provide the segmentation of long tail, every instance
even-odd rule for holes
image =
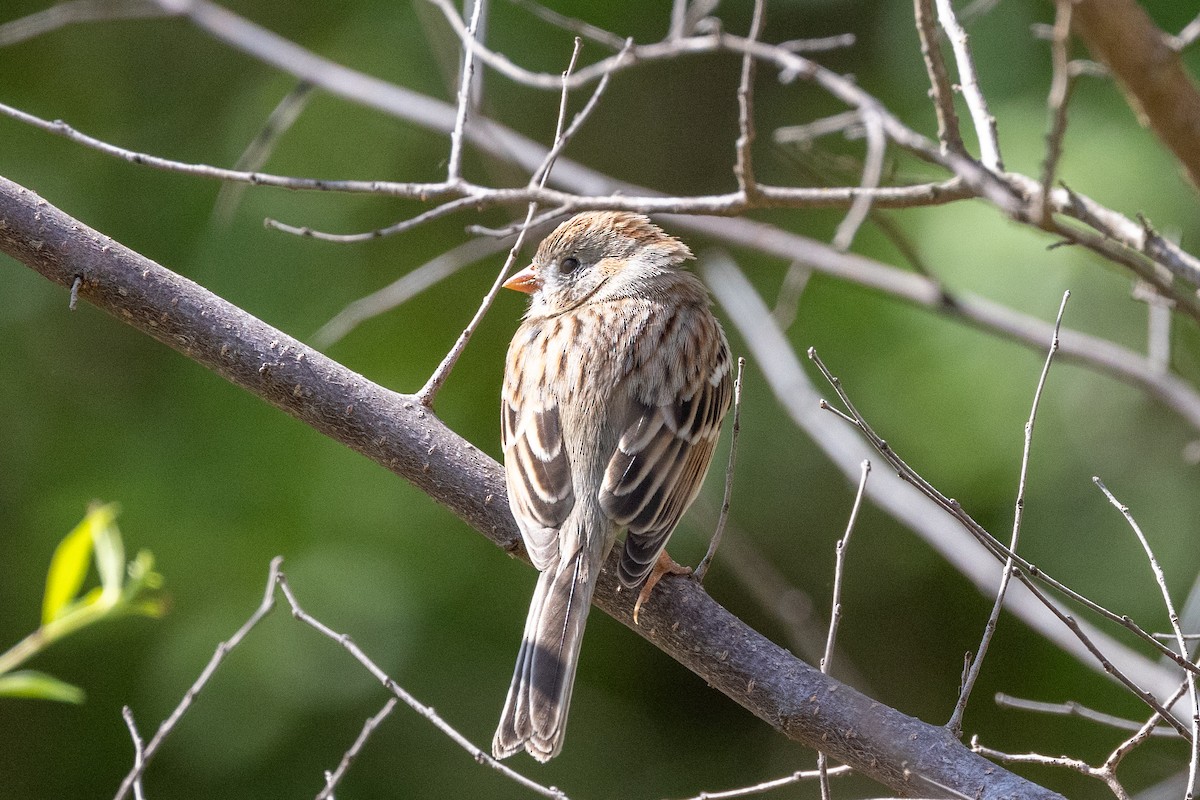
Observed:
[[[586,550],[577,550],[573,555],[540,575],[531,603],[511,686],[491,748],[496,758],[505,758],[524,747],[537,761],[544,762],[557,755],[562,746],[579,652],[596,578],[587,560]]]

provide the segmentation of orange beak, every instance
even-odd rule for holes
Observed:
[[[536,292],[542,285],[542,281],[535,270],[535,266],[531,265],[513,275],[505,281],[502,285],[507,288],[528,294]]]

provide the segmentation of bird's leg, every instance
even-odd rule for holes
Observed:
[[[650,596],[654,588],[664,575],[668,574],[679,575],[692,575],[692,569],[677,563],[670,557],[664,548],[660,553],[650,573],[646,579],[635,603],[633,614],[633,622],[638,625],[638,616],[640,608]]]

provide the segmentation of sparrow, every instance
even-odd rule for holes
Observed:
[[[702,282],[681,267],[692,255],[688,247],[641,215],[622,212],[584,212],[564,222],[540,244],[531,265],[506,280],[505,286],[531,295],[530,306],[508,349],[502,392],[502,439],[509,503],[530,559],[540,573],[532,598],[513,677],[492,746],[494,757],[503,759],[522,749],[543,763],[561,751],[584,627],[599,574],[621,530],[627,530],[618,565],[619,582],[632,590],[642,584],[658,563],[670,534],[699,491],[732,398],[731,359],[724,331],[710,310],[711,300]]]

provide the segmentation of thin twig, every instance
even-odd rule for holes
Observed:
[[[317,230],[307,226],[295,226],[270,218],[264,219],[264,226],[269,229],[303,237],[339,244],[358,243],[400,234],[426,223],[449,215],[464,209],[476,207],[478,200],[470,195],[445,202],[415,216],[382,228],[359,233],[345,234],[335,234]]]
[[[299,603],[285,577],[280,573],[277,581],[279,589],[289,606],[293,617],[337,644],[345,650],[389,691],[432,724],[480,764],[494,769],[525,788],[555,800],[567,800],[566,795],[559,789],[542,785],[507,767],[476,746],[439,715],[433,708],[422,703],[396,682],[363,651],[348,635],[337,632],[304,610]]]
[[[1001,693],[996,693],[994,700],[999,707],[1060,716],[1072,716],[1121,730],[1137,732],[1144,726],[1143,722],[1127,719],[1093,709],[1074,701],[1059,703],[1052,703],[1016,697]],[[1159,725],[1150,730],[1150,735],[1154,736],[1178,739],[1178,733],[1170,727]],[[1163,704],[1171,706],[1171,700]]]
[[[144,769],[144,744],[136,724],[131,708],[127,705],[122,707],[122,716],[128,728],[134,747],[134,769],[139,772],[132,785],[133,793],[135,800],[144,800],[144,792],[141,773]]]
[[[388,715],[392,712],[398,702],[398,698],[392,696],[385,704],[380,711],[366,720],[359,734],[351,746],[344,754],[335,770],[331,773],[327,772],[325,786],[316,796],[315,800],[329,800],[333,798],[335,789],[361,751],[371,735]]]
[[[860,186],[865,191],[855,199],[845,217],[839,225],[832,242],[835,249],[845,251],[849,249],[858,230],[870,214],[872,205],[871,190],[877,187],[882,179],[887,140],[879,116],[870,108],[865,107],[860,111],[866,134],[867,146]]]
[[[740,428],[740,419],[743,372],[746,358],[740,356],[737,360],[737,370],[734,385],[732,431],[724,488],[723,498],[717,522],[706,553],[697,566],[693,574],[697,581],[702,582],[714,558],[722,538],[728,518],[731,504],[732,490]]]
[[[1175,636],[1180,655],[1186,659],[1189,651],[1163,572],[1146,537],[1127,506],[1116,499],[1099,477],[1093,477],[1093,481],[1111,503],[1125,518],[1145,552],[1168,614],[1168,618]],[[1196,675],[1188,671],[1185,676],[1189,698],[1192,706],[1191,715],[1191,751],[1186,798],[1195,798],[1198,776],[1200,769],[1200,695],[1197,690]]]
[[[1003,172],[1003,165],[1000,153],[995,117],[991,114],[979,84],[968,42],[968,36],[957,20],[951,0],[936,0],[939,21],[949,40],[954,53],[962,91],[973,121],[980,149],[980,158],[983,165],[994,172]]]
[[[0,49],[47,34],[72,24],[91,22],[171,16],[172,12],[164,8],[162,4],[148,0],[72,0],[68,2],[62,2],[20,18],[0,24]]]
[[[470,108],[471,90],[474,69],[475,49],[471,47],[464,47],[462,69],[457,97],[457,112],[454,126],[450,136],[450,150],[447,167],[447,183],[453,184],[461,178],[462,158],[464,135]],[[483,0],[475,0],[470,22],[467,27],[467,37],[474,42],[478,29],[481,13],[484,4]]]
[[[145,746],[141,763],[137,763],[125,777],[114,796],[114,800],[122,800],[142,775],[160,746],[171,733],[199,694],[204,689],[228,654],[241,643],[255,626],[272,611],[275,604],[274,588],[281,574],[282,557],[275,557],[271,562],[267,581],[262,600],[257,608],[246,621],[228,640],[219,643],[208,663],[169,716],[162,722],[152,738]]]
[[[1130,796],[1113,774],[1101,768],[1094,767],[1079,759],[1064,756],[1052,757],[1036,753],[1012,754],[986,747],[980,744],[977,736],[972,738],[970,745],[973,751],[1001,763],[1027,764],[1065,768],[1103,781],[1119,800],[1130,800]]]
[[[1141,725],[1134,734],[1115,748],[1105,762],[1102,768],[1113,772],[1125,757],[1151,736],[1157,734],[1163,730],[1159,725],[1162,717],[1156,712],[1149,717],[1145,723]],[[1164,704],[1167,708],[1173,706],[1183,695],[1189,686],[1186,681],[1181,683],[1173,695],[1167,698]]]
[[[809,348],[809,356],[832,386],[847,409],[852,423],[867,436],[869,442],[897,471],[902,479],[910,483],[935,502],[961,524],[998,559],[1011,558],[1014,565],[1014,574],[1039,601],[1068,628],[1105,671],[1151,708],[1158,712],[1190,742],[1190,732],[1164,708],[1152,693],[1142,688],[1104,654],[1084,631],[1075,618],[1061,609],[1035,585],[1035,580],[1041,580],[1134,632],[1185,668],[1196,672],[1197,666],[1155,640],[1127,617],[1119,617],[1088,598],[1050,578],[1003,545],[966,513],[958,502],[946,497],[908,466],[870,426],[853,405],[838,379],[832,374],[816,354],[815,348]]]
[[[262,128],[248,145],[235,164],[234,170],[255,171],[265,165],[275,147],[299,118],[313,94],[315,85],[302,79],[279,102],[269,115]],[[238,203],[246,188],[245,184],[229,182],[221,186],[214,204],[213,217],[222,224],[227,224],[231,220]]]
[[[536,211],[537,204],[530,202],[524,224],[493,284],[479,306],[472,319],[464,329],[447,355],[442,361],[416,396],[424,406],[431,407],[437,393],[446,380],[477,327],[494,301],[523,243],[531,221]],[[581,39],[576,36],[571,58],[563,75],[562,94],[553,145],[540,166],[529,182],[544,186],[555,160],[568,139],[582,123],[607,85],[607,80],[598,84],[591,101],[577,116],[570,128],[564,131],[568,95],[568,79],[577,62],[582,43]]]
[[[742,60],[741,74],[737,94],[739,135],[735,143],[736,155],[734,170],[739,192],[748,198],[756,194],[756,185],[753,166],[752,147],[755,136],[753,90],[755,71],[755,60],[750,53],[746,53]],[[748,38],[749,41],[755,41],[760,34],[763,23],[764,11],[764,0],[755,0]]]
[[[580,36],[597,42],[615,51],[619,51],[625,44],[625,38],[593,25],[582,20],[561,14],[533,0],[508,0],[514,4],[519,6],[531,14],[551,24]]]
[[[1072,0],[1056,0],[1056,15],[1051,46],[1052,64],[1052,77],[1050,90],[1047,97],[1047,103],[1050,119],[1046,140],[1046,151],[1041,178],[1040,211],[1039,219],[1047,221],[1051,211],[1050,195],[1061,154],[1067,123],[1067,105],[1072,83],[1069,67],[1067,49],[1070,27]]]
[[[835,389],[839,397],[849,410],[849,414],[836,412],[861,431],[870,443],[896,470],[899,477],[919,490],[957,521],[999,561],[1011,558],[1018,571],[1017,576],[1030,590],[1038,594],[1032,582],[1038,581],[1052,588],[1104,618],[1125,628],[1185,669],[1200,674],[1200,668],[1154,638],[1128,616],[1116,614],[1057,580],[1040,568],[1014,553],[992,535],[968,514],[957,501],[945,496],[908,465],[873,429],[861,414],[853,407],[838,378],[832,375],[817,355],[814,348],[810,348],[809,357]],[[1067,616],[1052,603],[1047,607],[1062,621],[1067,622]],[[1088,651],[1097,652],[1092,644]],[[1146,693],[1138,690],[1140,698]],[[832,411],[837,411],[831,406],[826,406]]]
[[[818,770],[802,770],[783,777],[744,787],[729,790],[717,791],[705,791],[687,800],[728,800],[760,794],[804,781],[817,779],[820,774]],[[852,772],[851,767],[844,765],[828,768],[827,773],[828,777],[849,776]]]
[[[963,143],[949,75],[940,47],[938,34],[935,25],[935,17],[932,0],[914,0],[914,12],[916,27],[919,36],[921,51],[931,85],[931,95],[938,126],[938,139],[945,152],[953,151],[965,155],[967,151]]]
[[[341,339],[361,323],[400,306],[416,295],[474,263],[505,249],[507,245],[502,242],[485,238],[475,238],[455,247],[405,274],[389,285],[348,304],[313,334],[313,345],[319,349],[327,348]]]
[[[1006,558],[995,600],[974,659],[961,688],[960,695],[950,718],[946,724],[947,729],[957,738],[962,737],[962,719],[971,694],[981,671],[983,662],[995,633],[1014,568],[1014,556],[1018,548],[1025,501],[1025,493],[1034,427],[1042,395],[1053,359],[1058,350],[1061,325],[1070,294],[1067,290],[1063,295],[1055,322],[1053,337],[1036,387],[1029,417],[1024,426],[1024,441],[1018,481],[1011,538],[1008,547],[1010,555]]]
[[[841,598],[846,550],[858,516],[871,468],[870,460],[864,460],[861,465],[861,473],[855,497],[844,534],[837,544],[835,550],[835,565],[830,622],[824,652],[819,665],[823,674],[831,674],[835,645],[842,614]],[[823,751],[818,751],[817,758],[820,788],[822,800],[830,800],[830,790],[828,775],[827,757]]]

